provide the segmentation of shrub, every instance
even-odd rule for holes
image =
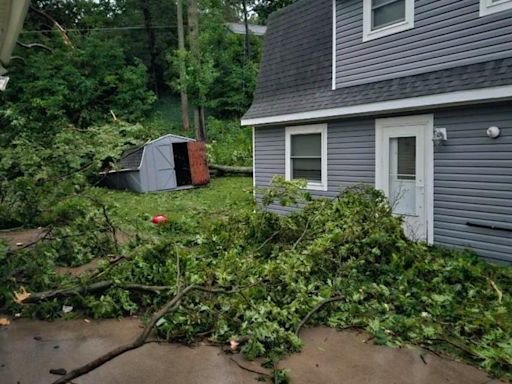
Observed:
[[[210,117],[208,120],[208,139],[209,137],[208,151],[209,161],[214,164],[236,166],[252,166],[252,132],[250,127],[241,127],[239,121],[223,121]]]

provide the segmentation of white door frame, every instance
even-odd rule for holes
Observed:
[[[434,240],[434,200],[433,177],[434,172],[433,143],[434,115],[430,114],[426,115],[421,115],[376,119],[375,123],[376,129],[375,133],[376,137],[375,182],[376,189],[384,189],[384,186],[388,184],[388,172],[384,173],[385,164],[388,164],[389,160],[384,158],[386,152],[382,147],[384,133],[384,129],[411,127],[415,127],[419,126],[424,127],[424,149],[425,153],[424,157],[425,163],[424,186],[425,194],[425,209],[427,240],[428,244],[433,244]]]

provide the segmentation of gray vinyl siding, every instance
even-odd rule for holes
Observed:
[[[512,229],[512,104],[508,105],[440,111],[435,113],[435,127],[447,127],[448,137],[447,142],[435,148],[434,161],[434,239],[437,244],[462,247],[470,246],[483,256],[494,259],[512,261],[512,232],[467,226],[467,222],[471,223]],[[496,139],[487,138],[486,129],[494,125],[500,127],[502,135]]]
[[[415,27],[411,29],[363,43],[363,0],[337,0],[337,86],[342,87],[384,80],[434,71],[509,57],[512,49],[512,9],[481,17],[479,15],[479,0],[415,0]]]
[[[470,247],[486,258],[512,262],[512,232],[468,226],[468,223],[512,229],[512,104],[472,107],[434,111],[435,126],[447,128],[448,140],[434,149],[434,240],[436,244],[452,247]],[[375,117],[362,119],[343,119],[328,124],[328,192],[311,191],[312,195],[318,197],[334,197],[344,188],[360,183],[375,184]],[[285,175],[285,128],[281,127],[255,128],[255,178],[257,190],[269,186],[273,175]],[[489,139],[486,134],[487,128],[493,125],[500,127],[502,134],[498,139]],[[283,213],[293,210],[273,204],[272,210]]]
[[[336,197],[342,189],[355,184],[366,183],[374,186],[375,180],[375,129],[373,119],[363,119],[361,120],[343,120],[328,124],[328,146],[327,150],[328,156],[328,191],[309,191],[313,197]],[[269,186],[274,175],[285,176],[285,127],[280,127],[255,128],[255,177],[257,196],[261,197],[261,190]],[[276,212],[290,212],[293,208],[273,204],[270,208]]]

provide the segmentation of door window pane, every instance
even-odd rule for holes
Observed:
[[[395,24],[405,20],[405,10],[406,6],[405,1],[407,0],[372,0],[372,31],[386,26]]]
[[[291,155],[290,160],[291,164],[291,179],[306,179],[307,181],[322,183],[322,138],[321,133],[315,133],[313,134],[299,134],[291,136]]]
[[[417,212],[416,207],[416,137],[390,138],[389,147],[389,199],[394,213],[412,216],[416,216]]]
[[[397,178],[404,180],[415,180],[416,176],[416,137],[402,137],[397,139],[398,145],[398,149]]]

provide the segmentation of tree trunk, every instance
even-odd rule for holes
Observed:
[[[209,164],[209,168],[216,171],[221,175],[228,174],[240,174],[245,175],[252,176],[253,172],[253,168],[251,167],[228,166],[213,164]]]
[[[144,20],[145,27],[148,39],[148,43],[150,54],[150,75],[153,88],[157,96],[159,95],[159,86],[163,80],[161,74],[161,70],[158,65],[157,61],[156,38],[154,30],[152,27],[152,18],[151,11],[149,5],[149,0],[140,0],[140,4],[143,12]]]
[[[199,38],[199,17],[198,4],[197,0],[188,0],[188,16],[189,38],[190,49],[193,56],[198,60],[200,55]],[[204,120],[204,113],[203,106],[199,105],[194,108],[194,120],[196,132],[196,139],[202,141],[206,141],[206,130]]]
[[[188,131],[190,130],[189,112],[188,96],[186,88],[186,73],[185,62],[182,60],[180,60],[180,66],[179,70],[180,82],[181,108],[182,122],[182,126],[183,130]],[[178,47],[180,51],[184,51],[185,49],[184,23],[183,22],[183,7],[182,0],[177,0],[177,13],[178,35]]]

